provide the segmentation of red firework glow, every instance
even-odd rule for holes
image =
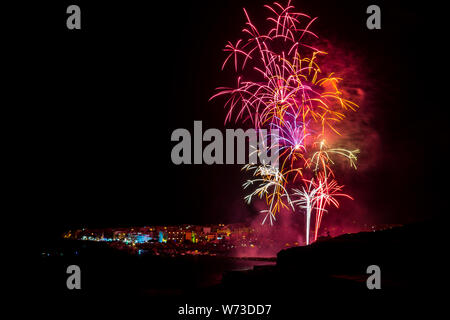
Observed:
[[[315,18],[295,11],[289,1],[286,7],[276,2],[272,6],[264,5],[269,12],[267,23],[269,27],[267,32],[262,32],[254,25],[245,9],[246,25],[243,31],[245,38],[237,40],[235,44],[229,41],[224,50],[228,54],[223,64],[222,69],[232,62],[236,78],[236,87],[219,87],[218,92],[211,99],[221,96],[228,96],[225,106],[228,111],[224,122],[249,123],[257,130],[270,129],[278,142],[279,154],[276,165],[245,166],[246,170],[253,170],[254,179],[246,181],[244,188],[256,184],[257,189],[246,197],[248,203],[256,196],[265,199],[268,209],[261,212],[265,213],[264,223],[268,217],[271,223],[276,220],[276,214],[283,209],[295,211],[295,205],[305,214],[306,221],[305,226],[306,245],[310,243],[310,231],[311,213],[315,213],[315,224],[313,241],[317,240],[321,222],[327,206],[340,207],[336,197],[342,196],[353,199],[342,192],[343,187],[336,182],[332,167],[335,156],[349,160],[350,167],[356,168],[356,155],[360,150],[348,150],[341,148],[330,148],[326,141],[332,141],[334,136],[341,135],[335,126],[345,119],[345,112],[357,111],[358,106],[345,98],[338,84],[343,80],[331,73],[324,76],[318,62],[327,54],[309,42],[319,37],[309,29]]]

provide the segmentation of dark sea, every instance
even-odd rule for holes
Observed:
[[[240,271],[251,270],[254,266],[275,265],[275,259],[241,258],[218,256],[156,256],[144,253],[140,255],[114,249],[103,243],[84,241],[61,240],[60,242],[42,249],[39,255],[40,287],[45,289],[46,293],[51,296],[67,294],[66,281],[68,275],[65,271],[69,265],[78,265],[81,270],[81,281],[82,289],[79,293],[85,296],[96,296],[119,297],[123,294],[129,297],[148,296],[157,296],[186,294],[199,289],[215,286],[221,283],[223,274],[232,271]]]

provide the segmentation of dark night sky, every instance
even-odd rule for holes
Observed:
[[[253,214],[243,203],[241,185],[243,179],[238,166],[175,166],[170,163],[171,131],[180,127],[192,130],[193,120],[202,120],[205,128],[223,128],[224,112],[220,101],[207,102],[216,87],[232,82],[230,74],[219,72],[225,54],[221,50],[227,41],[238,38],[244,21],[242,7],[246,7],[256,22],[265,16],[264,1],[214,1],[165,2],[166,7],[124,2],[98,1],[74,1],[81,5],[83,29],[80,33],[65,30],[65,12],[68,2],[43,5],[46,19],[33,32],[24,55],[26,93],[20,99],[24,104],[24,118],[31,123],[31,133],[25,147],[24,167],[27,173],[26,188],[28,193],[29,213],[49,237],[74,227],[224,222],[239,221]],[[439,133],[443,119],[432,119],[428,112],[437,105],[430,97],[436,88],[433,79],[439,71],[424,60],[433,55],[437,36],[425,8],[382,1],[375,2],[382,8],[382,30],[370,31],[365,28],[365,8],[374,1],[307,1],[295,0],[294,4],[298,10],[320,18],[312,29],[322,38],[329,39],[343,49],[353,52],[364,65],[364,85],[373,98],[370,111],[374,115],[369,124],[379,135],[382,156],[377,155],[377,164],[350,182],[363,204],[379,222],[409,222],[433,213],[424,206],[430,201],[429,177],[440,165],[424,157],[444,138]],[[367,147],[365,157],[375,157]],[[365,113],[364,106],[357,112]]]

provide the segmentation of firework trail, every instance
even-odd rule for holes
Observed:
[[[315,208],[316,215],[315,220],[315,224],[314,241],[316,241],[318,237],[318,234],[323,214],[326,210],[325,211],[325,206],[332,204],[337,208],[339,208],[339,203],[335,197],[346,197],[352,200],[354,199],[347,194],[341,193],[343,186],[338,185],[338,183],[333,179],[331,179],[331,172],[327,177],[324,173],[320,173],[317,178],[317,182],[311,181],[312,185],[317,191],[315,194],[316,197],[315,202],[316,205]]]
[[[326,144],[325,140],[321,140],[318,144],[319,144],[319,150],[314,153],[311,158],[307,160],[307,167],[313,167],[313,172],[318,172],[321,170],[325,173],[329,172],[333,175],[330,165],[335,164],[331,157],[332,154],[339,155],[347,159],[348,159],[350,167],[356,168],[356,163],[357,159],[356,155],[360,151],[357,149],[352,151],[341,148],[328,148]]]
[[[318,189],[313,186],[314,184],[312,179],[306,188],[303,185],[302,190],[297,189],[293,189],[293,194],[299,198],[291,202],[296,205],[301,209],[305,209],[305,229],[306,245],[310,244],[310,227],[312,210],[315,208],[318,197],[315,195],[318,193]]]
[[[347,160],[352,168],[356,168],[356,163],[358,150],[348,150],[338,147],[330,147],[325,143],[334,135],[340,135],[336,125],[345,119],[345,113],[355,111],[359,106],[345,98],[338,85],[342,80],[333,73],[323,74],[319,61],[325,57],[327,53],[315,47],[312,42],[319,37],[309,29],[316,18],[295,11],[289,0],[286,6],[276,3],[263,6],[268,10],[267,27],[265,33],[256,27],[245,9],[244,13],[246,20],[242,38],[236,41],[227,43],[224,50],[227,54],[222,66],[222,70],[231,65],[236,75],[235,87],[218,87],[218,92],[210,98],[227,97],[224,106],[227,110],[225,121],[251,125],[256,130],[269,129],[278,143],[279,152],[276,166],[265,164],[244,166],[244,171],[253,171],[252,178],[243,184],[244,188],[256,187],[245,199],[249,203],[256,197],[265,199],[267,206],[262,224],[269,218],[271,225],[276,219],[276,214],[283,209],[295,211],[295,206],[305,213],[306,244],[310,243],[311,216],[315,211],[314,242],[317,238],[325,207],[332,205],[339,208],[337,197],[351,197],[341,192],[343,187],[337,184],[332,168],[334,155]]]
[[[286,181],[285,176],[277,167],[270,165],[261,165],[257,166],[253,165],[247,165],[242,168],[247,171],[252,170],[254,171],[253,176],[257,177],[244,183],[244,188],[254,184],[258,184],[257,188],[251,193],[244,198],[249,204],[252,200],[252,197],[257,196],[261,198],[265,195],[266,202],[269,206],[269,210],[263,210],[263,213],[266,213],[265,217],[262,223],[264,223],[269,216],[271,225],[276,220],[275,216],[275,212],[279,212],[283,207],[287,208],[287,205],[283,201],[284,196],[287,200],[287,203],[293,208],[293,204],[285,187]]]

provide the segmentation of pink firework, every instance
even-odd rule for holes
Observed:
[[[288,194],[288,189],[297,187],[294,191],[300,198],[297,204],[310,218],[312,210],[316,212],[314,240],[316,240],[326,205],[340,207],[335,197],[342,196],[352,198],[342,192],[342,186],[337,185],[330,165],[334,163],[330,157],[331,152],[347,157],[354,168],[356,151],[350,151],[340,148],[327,149],[322,141],[334,135],[340,135],[335,125],[344,120],[346,112],[355,111],[358,106],[345,98],[338,84],[343,80],[332,73],[324,75],[319,65],[319,60],[325,57],[326,53],[315,47],[312,42],[319,37],[310,30],[312,23],[317,19],[296,11],[289,1],[285,7],[276,2],[272,6],[264,5],[268,12],[266,32],[259,31],[244,8],[246,22],[243,31],[244,37],[234,42],[228,42],[224,50],[227,54],[222,69],[232,64],[236,79],[234,87],[219,87],[217,92],[211,99],[223,96],[228,97],[224,105],[227,110],[225,122],[248,123],[255,129],[277,129],[273,134],[279,143],[278,172],[283,178],[272,193],[259,192],[261,198],[265,195],[268,208],[267,213],[271,218],[282,208],[293,208],[293,202]],[[298,182],[307,185],[302,190],[298,189]],[[309,236],[309,217],[307,219],[307,233]],[[252,185],[251,179],[244,186]],[[312,179],[305,180],[305,174]]]

